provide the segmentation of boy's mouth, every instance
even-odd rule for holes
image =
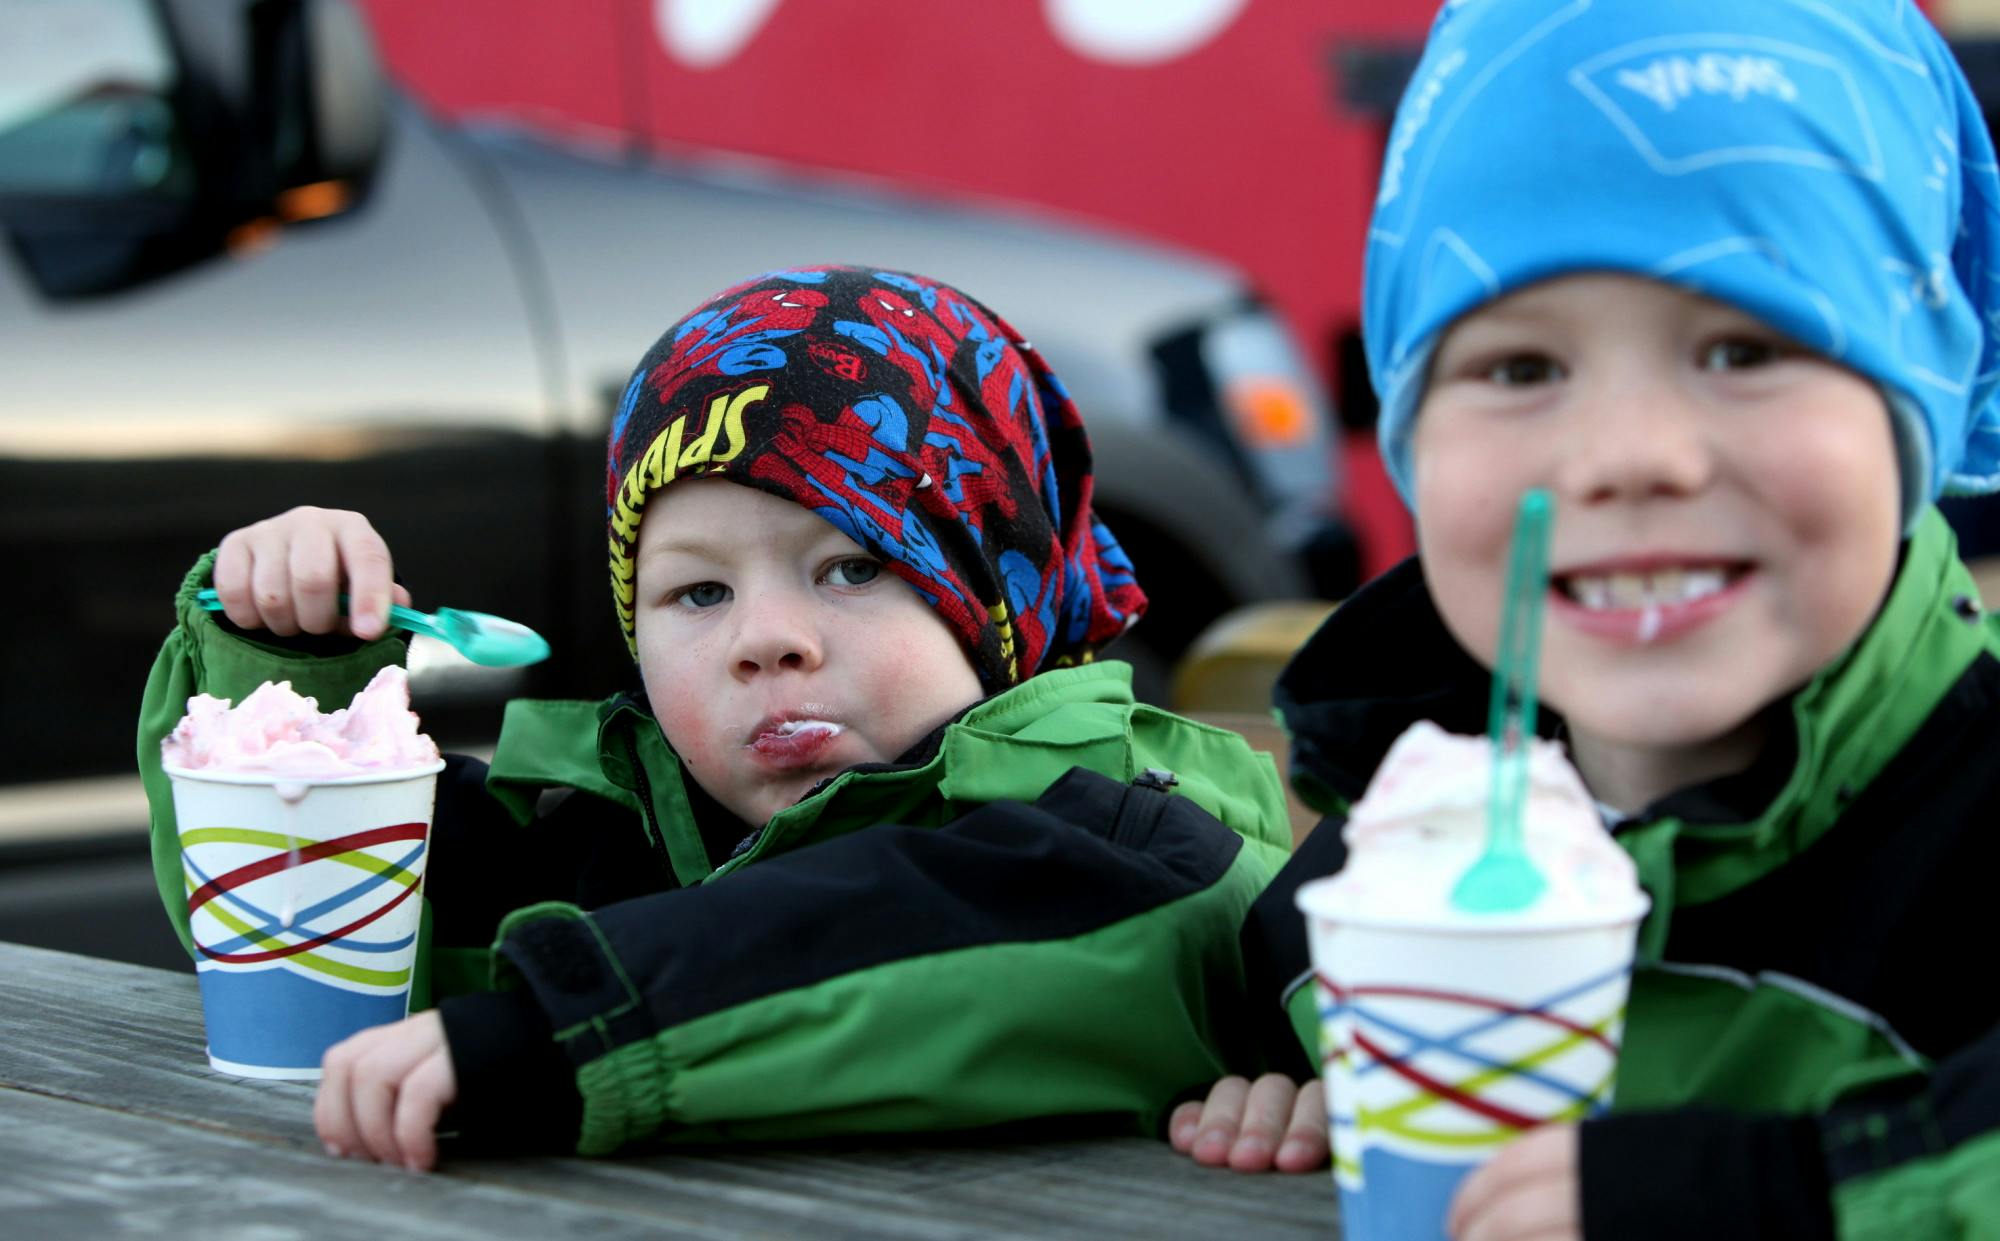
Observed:
[[[1756,568],[1752,562],[1674,557],[1651,557],[1594,563],[1570,568],[1551,575],[1553,614],[1583,632],[1614,643],[1643,645],[1671,641],[1727,612]]]
[[[1587,566],[1552,575],[1552,585],[1570,601],[1591,612],[1641,611],[1686,605],[1722,593],[1749,572],[1751,565],[1740,561],[1707,561],[1655,565],[1643,568],[1632,566]]]
[[[779,767],[802,767],[811,765],[833,741],[846,730],[843,724],[815,715],[787,712],[766,718],[753,728],[745,746],[763,760]]]

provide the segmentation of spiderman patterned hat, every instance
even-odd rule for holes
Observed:
[[[1137,619],[1147,602],[1119,545],[1092,511],[1091,455],[1080,417],[1054,373],[1004,321],[959,290],[921,277],[866,268],[824,267],[771,273],[722,292],[668,330],[642,359],[624,393],[610,431],[606,492],[612,586],[620,624],[634,652],[635,549],[647,497],[676,479],[721,477],[804,505],[885,564],[932,606],[956,634],[988,692],[1006,688],[1043,669],[1083,662]]]
[[[1384,458],[1406,501],[1413,499],[1411,433],[1431,356],[1444,329],[1480,304],[1547,277],[1593,270],[1648,276],[1733,305],[1877,383],[1893,414],[1907,519],[1940,494],[1999,487],[2000,273],[1994,270],[2000,199],[1993,147],[1977,103],[1943,39],[1909,0],[1454,0],[1444,5],[1401,103],[1385,156],[1366,255],[1363,335],[1382,410],[1379,430]]]

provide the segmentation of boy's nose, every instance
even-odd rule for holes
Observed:
[[[760,600],[741,610],[730,654],[734,674],[739,680],[778,670],[809,671],[817,668],[823,659],[823,642],[817,628],[812,622],[809,608],[790,600]]]
[[[1635,384],[1596,394],[1560,432],[1558,484],[1562,497],[1579,504],[1686,496],[1706,487],[1716,465],[1703,411],[1683,394]]]

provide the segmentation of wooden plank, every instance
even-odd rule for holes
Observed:
[[[1161,1143],[1138,1138],[1098,1138],[1061,1141],[951,1145],[815,1144],[808,1146],[690,1150],[589,1161],[519,1161],[503,1170],[472,1162],[452,1165],[452,1175],[483,1180],[497,1175],[503,1183],[641,1211],[668,1184],[675,1195],[711,1203],[718,1219],[745,1220],[776,1228],[902,1237],[1065,1236],[1210,1239],[1219,1236],[1326,1238],[1335,1232],[1336,1198],[1327,1172],[1302,1177],[1252,1176],[1196,1167]]]
[[[346,1161],[67,1101],[0,1089],[0,1213],[10,1237],[206,1237],[290,1241],[379,1241],[389,1237],[428,1241],[486,1241],[494,1237],[585,1237],[605,1241],[659,1237],[668,1212],[641,1215],[557,1197]],[[702,1238],[782,1236],[673,1218],[674,1235]]]
[[[438,1180],[592,1209],[697,1235],[936,1238],[1001,1236],[1209,1237],[1239,1233],[1265,1237],[1325,1237],[1332,1231],[1336,1202],[1328,1175],[1251,1177],[1196,1167],[1160,1143],[1136,1138],[1006,1142],[944,1136],[901,1142],[822,1142],[806,1145],[681,1149],[598,1160],[544,1158],[452,1160]],[[191,976],[0,943],[0,1087],[0,1113],[23,1102],[76,1109],[65,1122],[75,1141],[117,1144],[142,1131],[173,1144],[247,1141],[287,1163],[271,1175],[302,1193],[349,1168],[410,1181],[403,1173],[329,1160],[321,1154],[310,1124],[311,1084],[244,1081],[212,1073],[203,1056],[198,996]],[[0,1142],[0,1208],[17,1176]],[[119,1158],[142,1163],[125,1146]]]
[[[0,1083],[52,1096],[90,1102],[193,1125],[286,1140],[302,1148],[320,1149],[309,1119],[313,1084],[249,1081],[216,1074],[208,1065],[195,976],[0,942]]]

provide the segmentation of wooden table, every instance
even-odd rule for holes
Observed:
[[[1161,1143],[1135,1137],[1029,1142],[952,1141],[677,1150],[600,1160],[572,1158],[460,1159],[427,1176],[323,1155],[310,1123],[311,1083],[246,1082],[208,1069],[194,976],[0,943],[0,1235],[12,1238],[166,1237],[204,1241],[390,1241],[403,1238],[787,1238],[898,1238],[1099,1237],[1249,1239],[1335,1236],[1335,1197],[1327,1174],[1247,1176],[1196,1167]]]

